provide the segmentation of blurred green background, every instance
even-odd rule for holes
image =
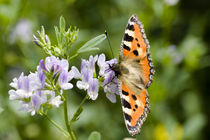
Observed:
[[[113,48],[115,57],[118,58],[118,54],[125,27],[130,16],[135,13],[139,18],[143,22],[147,36],[151,46],[150,50],[156,71],[153,83],[149,89],[151,113],[149,115],[141,130],[141,134],[136,136],[136,139],[155,140],[210,139],[210,110],[209,106],[210,98],[210,25],[210,0],[107,0],[4,0],[0,0],[0,140],[40,140],[51,139],[49,140],[65,139],[59,131],[46,120],[38,115],[32,117],[28,114],[18,110],[17,102],[9,101],[8,96],[9,84],[15,76],[19,76],[23,72],[28,75],[30,71],[34,72],[40,60],[46,56],[41,49],[34,45],[32,36],[43,24],[51,40],[55,40],[54,27],[58,22],[61,15],[65,18],[68,25],[76,25],[80,30],[79,37],[75,45],[81,46],[88,40],[100,34],[104,33],[104,29],[108,31],[112,48]],[[82,140],[87,138],[91,132],[95,130],[100,132],[103,140],[119,140],[130,137],[126,129],[123,118],[119,96],[118,95],[116,104],[111,103],[105,96],[101,90],[99,97],[96,101],[87,101],[84,106],[84,111],[81,116],[79,121],[74,124],[73,128],[78,138]],[[68,95],[69,101],[69,111],[71,116],[81,101],[85,94],[78,90]],[[109,47],[106,40],[100,46],[101,52],[94,52],[78,57],[76,62],[70,62],[71,65],[79,66],[80,58],[87,58],[91,54],[95,54],[106,53],[108,59],[113,58]],[[54,109],[49,112],[50,117],[64,127],[63,112],[62,106],[58,109]]]

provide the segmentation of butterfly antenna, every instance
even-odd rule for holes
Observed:
[[[107,31],[105,29],[105,34],[107,38],[110,48],[112,55],[113,59],[114,57],[114,55],[110,42]]]

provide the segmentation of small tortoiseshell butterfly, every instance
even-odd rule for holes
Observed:
[[[153,77],[155,70],[154,70],[151,58],[149,51],[150,46],[145,34],[143,26],[136,15],[132,15],[129,20],[126,28],[124,36],[122,40],[120,52],[119,57],[119,63],[112,66],[111,69],[115,71],[115,75],[119,78],[119,87],[122,106],[125,122],[128,131],[132,136],[136,134],[140,133],[140,129],[143,123],[146,119],[147,115],[149,112],[149,107],[148,94],[146,89],[149,87],[152,82]]]

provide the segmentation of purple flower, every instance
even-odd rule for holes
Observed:
[[[98,79],[94,78],[90,79],[89,83],[88,94],[90,98],[90,99],[95,100],[96,100],[97,96],[98,98],[98,94],[99,84]]]
[[[10,100],[19,100],[21,104],[21,105],[20,109],[24,110],[28,112],[31,112],[31,115],[34,115],[36,111],[40,109],[41,104],[44,104],[47,100],[47,98],[45,94],[41,92],[45,92],[46,91],[41,91],[42,87],[43,89],[41,81],[39,77],[39,75],[36,71],[36,73],[31,73],[27,76],[24,76],[23,72],[19,77],[20,78],[15,78],[14,77],[13,82],[10,83],[10,86],[14,88],[14,89],[9,90],[9,96]]]
[[[45,84],[45,82],[46,78],[44,73],[41,67],[39,66],[37,67],[38,75],[38,76],[40,80],[42,86],[42,90],[44,88]]]
[[[88,68],[94,72],[95,72],[95,64],[98,59],[98,55],[97,55],[94,57],[91,55],[89,58],[88,64]]]
[[[106,97],[113,103],[117,102],[116,101],[116,97],[115,94],[119,95],[118,83],[118,79],[116,77],[112,80],[113,81],[109,83],[104,86],[104,92],[106,93]]]
[[[114,76],[115,75],[113,70],[109,69],[111,68],[109,67],[115,63],[117,63],[117,60],[115,59],[109,60],[111,61],[106,61],[106,59],[104,54],[101,54],[98,59],[98,62],[97,63],[100,69],[99,74],[99,76],[104,77],[105,77],[104,84],[104,85],[110,82],[111,82],[111,81]]]
[[[25,110],[26,112],[30,112],[32,116],[35,115],[36,112],[40,109],[41,105],[47,102],[47,99],[46,94],[43,93],[46,91],[36,91],[36,93],[35,93],[30,97],[30,101],[28,102],[21,100],[20,101],[21,105],[20,103],[20,110]]]
[[[81,75],[78,69],[74,66],[72,66],[71,71],[73,74],[75,79],[80,79],[81,77]]]
[[[73,87],[74,86],[70,83],[67,83],[72,80],[74,76],[74,74],[71,70],[70,72],[66,71],[62,71],[59,76],[58,80],[60,87],[64,90],[72,89]]]
[[[31,97],[31,96],[35,90],[40,89],[41,89],[42,86],[38,77],[38,74],[36,73],[30,73],[29,76],[24,76],[23,72],[19,77],[18,79],[16,78],[13,79],[13,82],[9,83],[11,84],[9,85],[17,90],[9,90],[10,100],[14,100],[23,99]]]
[[[60,60],[54,56],[49,56],[51,57],[47,57],[44,62],[44,60],[42,60],[40,61],[40,65],[39,65],[43,70],[47,72],[51,72],[53,73],[53,77],[54,77],[59,73],[63,71],[68,71],[69,65],[68,61],[65,59]]]
[[[20,78],[14,78],[12,83],[11,81],[10,86],[14,88],[8,91],[10,100],[18,100],[20,103],[20,109],[31,113],[33,116],[36,112],[43,111],[43,108],[50,108],[44,106],[50,106],[59,107],[59,105],[63,103],[63,102],[60,95],[61,93],[62,95],[63,90],[67,90],[73,88],[73,84],[69,83],[76,75],[74,75],[74,68],[72,71],[68,71],[69,65],[68,61],[64,59],[61,60],[53,56],[50,56],[45,59],[40,61],[39,66],[37,66],[37,72],[33,73],[30,73],[28,76],[24,76],[23,72],[19,77]],[[54,90],[56,87],[59,91],[60,89],[60,94],[55,93]],[[57,80],[53,79],[57,76]],[[87,78],[82,78],[87,81]],[[84,70],[83,75],[85,75],[85,71]],[[48,81],[51,80],[51,82]],[[50,83],[53,82],[55,83]],[[51,89],[53,90],[48,90]]]
[[[74,77],[74,72],[68,72],[69,66],[69,64],[67,60],[65,59],[60,60],[54,56],[50,56],[45,59],[45,61],[43,60],[41,60],[39,65],[37,69],[38,71],[39,77],[42,83],[43,88],[44,86],[45,80],[45,76],[44,71],[50,73],[51,73],[52,71],[53,75],[52,79],[53,78],[58,75],[58,82],[61,88],[61,89],[66,90],[74,88],[72,87],[74,86],[70,83],[68,82],[71,81]]]
[[[40,107],[42,103],[41,101],[41,97],[38,95],[35,94],[31,96],[31,108],[33,108],[32,112],[31,110],[31,115],[34,115],[37,110],[39,110]]]
[[[105,70],[109,68],[109,67],[106,62],[106,59],[104,54],[103,54],[99,55],[99,57],[97,63],[100,69],[99,74],[101,76],[103,76],[105,72]]]
[[[68,61],[64,59],[59,59],[54,56],[47,57],[45,60],[41,60],[37,68],[37,72],[31,73],[27,76],[22,73],[18,78],[14,78],[10,85],[13,89],[9,90],[9,96],[10,100],[18,100],[21,105],[21,109],[31,113],[33,115],[41,111],[46,108],[52,107],[59,107],[63,102],[60,95],[62,94],[64,90],[72,89],[73,85],[69,82],[74,78],[79,79],[76,84],[79,89],[83,89],[87,91],[87,93],[92,100],[96,100],[98,96],[99,86],[99,82],[104,88],[104,92],[106,93],[106,97],[112,102],[116,102],[116,98],[115,94],[119,94],[118,85],[118,80],[116,76],[115,77],[115,72],[110,67],[117,63],[117,59],[113,59],[109,61],[106,61],[105,55],[101,54],[98,58],[97,54],[95,57],[91,56],[90,55],[89,60],[82,59],[80,72],[74,65],[69,72],[69,65]],[[99,73],[100,81],[96,78],[97,76],[95,68],[96,61],[100,69]],[[56,90],[60,90],[60,93],[55,92]]]
[[[61,101],[61,97],[59,96],[55,96],[55,93],[53,92],[51,92],[51,97],[49,101],[49,105],[50,104],[53,106],[58,108],[61,103],[62,105],[63,101]]]
[[[95,57],[91,56],[89,57],[89,61],[82,59],[81,66],[81,74],[79,71],[76,67],[73,66],[71,69],[71,71],[76,79],[80,79],[81,80],[77,81],[77,86],[80,90],[81,89],[87,90],[88,96],[89,94],[90,99],[95,100],[98,96],[98,92],[99,84],[98,79],[94,78],[95,68],[95,64],[98,58],[97,54]]]
[[[77,72],[73,74],[78,75],[79,79],[81,79],[81,81],[77,81],[77,86],[80,90],[81,89],[87,90],[89,87],[89,82],[93,77],[93,70],[92,72],[89,68],[88,70],[88,62],[87,64],[85,60],[82,60],[81,67],[81,72],[80,74],[76,73],[79,71],[74,68],[76,67],[72,68],[74,69],[73,72]]]
[[[104,88],[104,92],[106,93],[106,97],[112,102],[116,102],[116,99],[115,94],[118,94],[119,96],[118,84],[118,80],[116,76],[115,77],[115,72],[109,67],[112,66],[115,64],[117,64],[117,59],[112,59],[108,61],[107,62],[104,54],[101,54],[98,59],[98,62],[97,63],[100,69],[99,73],[99,77],[100,76],[104,78],[103,86]]]

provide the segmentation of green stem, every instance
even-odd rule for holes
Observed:
[[[68,61],[69,61],[78,56],[78,53],[75,54],[68,59]]]
[[[72,122],[76,117],[77,113],[79,112],[81,107],[89,97],[89,95],[87,93],[86,95],[83,99],[79,106],[74,114],[74,115],[70,122],[69,123],[70,126]]]
[[[67,137],[69,137],[69,135],[67,131],[66,131],[57,124],[52,120],[45,114],[42,115],[53,125],[58,129]]]
[[[87,93],[85,97],[84,97],[77,110],[82,106],[89,97],[89,95]]]
[[[67,103],[67,99],[66,92],[64,92],[63,95],[65,99],[64,102],[64,112],[65,122],[69,135],[70,133],[70,137],[72,140],[76,140],[76,138],[73,132],[70,127],[69,123],[67,122],[69,122],[68,119],[68,114]]]

